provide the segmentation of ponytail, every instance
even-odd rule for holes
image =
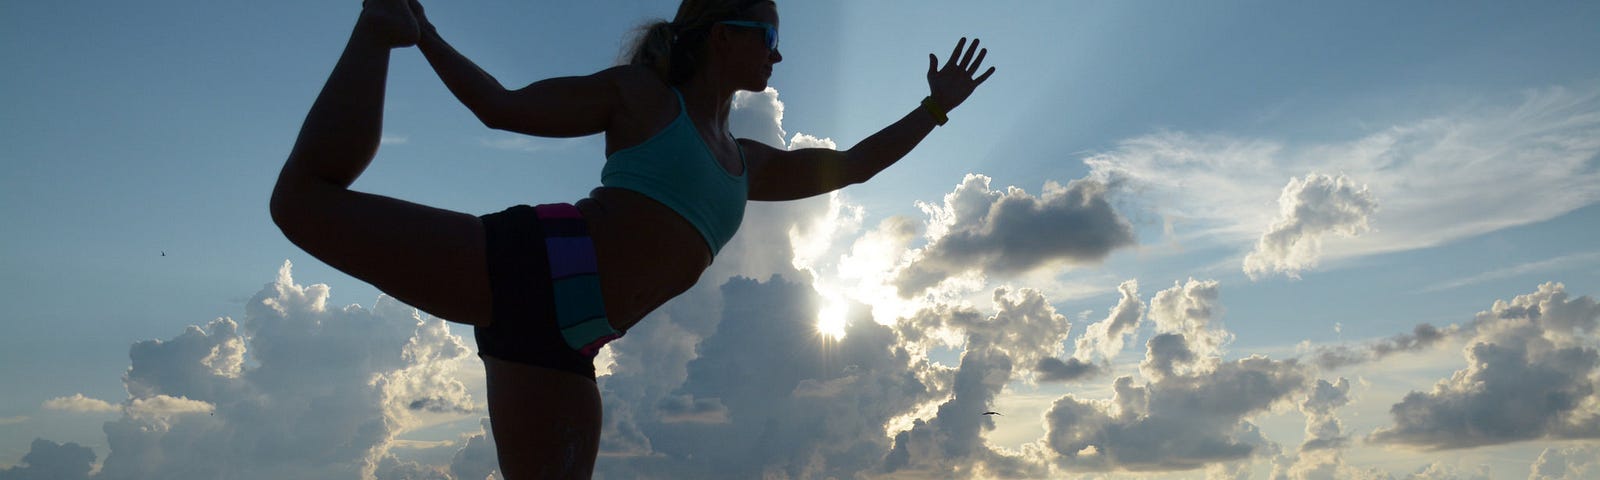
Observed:
[[[645,66],[656,72],[659,77],[666,79],[670,78],[675,32],[671,23],[663,20],[656,20],[640,27],[635,31],[636,38],[627,59],[627,64]]]

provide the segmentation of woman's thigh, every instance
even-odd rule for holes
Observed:
[[[335,268],[372,285],[407,304],[444,319],[475,325],[487,324],[491,310],[483,227],[476,216],[314,182],[301,182],[283,194],[285,199],[274,198],[274,217],[290,240],[313,256]]]
[[[502,474],[509,480],[556,478],[590,478],[597,454],[602,423],[602,410],[599,392],[594,381],[573,373],[515,363],[484,356],[490,417]]]

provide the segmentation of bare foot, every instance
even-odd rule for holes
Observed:
[[[364,0],[360,21],[373,31],[379,38],[391,47],[408,47],[416,44],[420,36],[419,26],[406,0]]]

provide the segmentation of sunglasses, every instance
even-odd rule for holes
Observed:
[[[779,40],[778,31],[776,27],[770,23],[753,21],[743,21],[732,20],[728,21],[722,21],[717,23],[732,26],[763,29],[765,36],[765,43],[770,52],[778,49]]]

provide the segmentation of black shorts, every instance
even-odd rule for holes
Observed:
[[[612,329],[605,315],[592,243],[587,234],[586,222],[576,208],[569,204],[548,204],[535,207],[520,205],[480,217],[485,230],[487,267],[492,298],[492,324],[487,327],[476,327],[474,331],[480,355],[508,361],[570,372],[591,379],[596,378],[592,359],[602,346],[623,334]]]

